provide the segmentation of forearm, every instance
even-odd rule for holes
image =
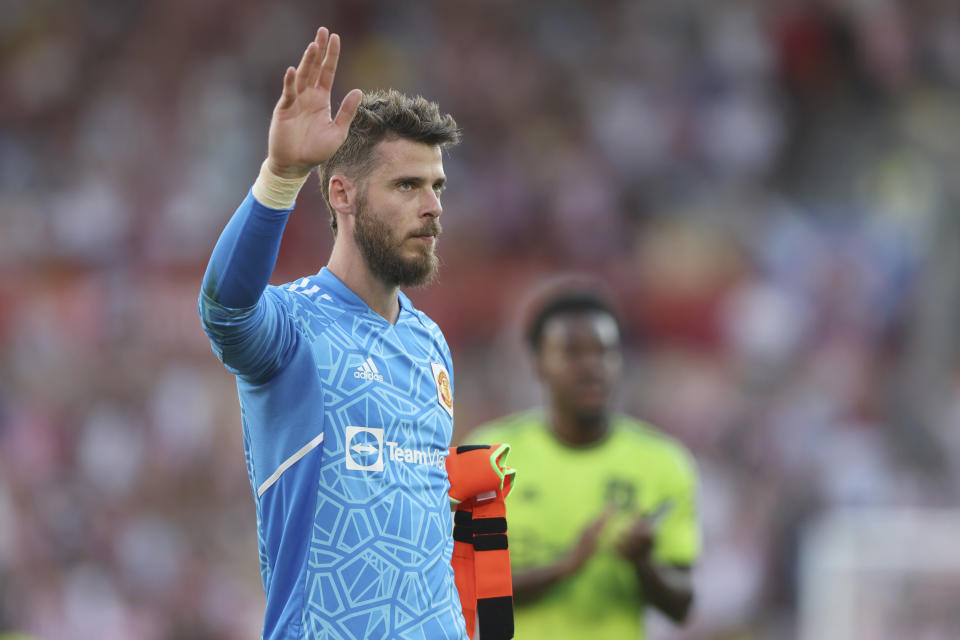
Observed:
[[[515,601],[520,604],[524,604],[533,602],[540,598],[549,588],[570,576],[573,572],[566,561],[562,561],[553,565],[513,572],[513,593]]]
[[[513,573],[514,597],[519,602],[530,602],[539,598],[552,586],[572,576],[579,571],[594,554],[599,534],[613,512],[608,508],[589,524],[571,549],[553,564],[543,567]]]
[[[265,289],[275,266],[284,229],[302,180],[287,180],[278,178],[263,167],[256,182],[223,231],[214,249],[203,280],[203,298],[228,309],[246,309],[255,305]]]
[[[267,380],[285,360],[295,343],[296,335],[284,312],[279,297],[263,295],[275,265],[284,228],[298,188],[291,190],[286,201],[276,198],[273,192],[263,189],[263,170],[261,175],[220,236],[205,273],[198,308],[204,329],[217,356],[232,372],[252,380]],[[264,199],[273,206],[265,206]]]
[[[656,607],[676,622],[681,623],[687,618],[693,601],[693,588],[690,568],[669,566],[657,564],[646,558],[633,564],[646,602]]]

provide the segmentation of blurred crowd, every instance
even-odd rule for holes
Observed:
[[[519,346],[524,296],[544,278],[571,270],[602,276],[615,296],[627,325],[628,364],[619,395],[623,409],[678,437],[692,449],[700,469],[705,552],[696,572],[697,602],[691,624],[680,633],[654,621],[652,638],[794,638],[798,615],[798,575],[804,530],[822,514],[843,506],[955,507],[960,479],[960,133],[960,5],[949,0],[651,0],[556,0],[381,3],[178,0],[164,2],[17,0],[4,3],[0,32],[0,632],[20,630],[44,638],[257,638],[262,612],[253,502],[244,464],[234,380],[212,356],[195,311],[201,275],[218,233],[253,181],[266,149],[267,124],[284,75],[320,23],[341,34],[344,49],[335,92],[390,86],[436,99],[464,128],[464,142],[447,157],[440,278],[432,287],[409,293],[445,330],[455,361],[457,439],[481,422],[538,402],[536,387]],[[274,283],[315,271],[326,261],[332,240],[319,189],[310,181],[288,226]],[[943,606],[925,638],[960,627],[960,613]]]

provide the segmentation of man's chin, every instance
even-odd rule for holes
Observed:
[[[398,283],[398,286],[405,288],[411,288],[424,287],[430,285],[435,280],[436,272],[434,271],[423,276],[412,277]]]
[[[571,408],[576,417],[581,424],[592,424],[605,422],[609,414],[609,411],[606,402],[599,403],[587,402],[583,402]]]
[[[438,270],[436,259],[427,261],[419,260],[414,264],[407,264],[400,279],[399,286],[408,287],[420,287],[428,285],[434,280]]]

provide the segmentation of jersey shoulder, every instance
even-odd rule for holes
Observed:
[[[414,329],[414,333],[424,332],[446,360],[445,364],[450,370],[451,376],[453,366],[452,355],[443,332],[437,323],[424,312],[416,308],[404,293],[400,291],[399,296],[401,307],[410,314],[411,318],[407,321]]]
[[[424,312],[416,308],[410,299],[403,292],[399,292],[399,297],[402,307],[410,313],[413,317],[414,321],[429,333],[437,337],[445,342],[442,331],[437,323]]]
[[[626,415],[617,415],[615,419],[615,426],[621,442],[624,446],[634,447],[654,454],[665,463],[664,468],[674,468],[678,473],[696,475],[696,466],[691,452],[681,441],[667,434],[646,422]]]
[[[653,426],[649,423],[626,415],[618,414],[614,419],[615,429],[631,442],[640,446],[659,448],[666,450],[681,450],[686,451],[685,445],[675,438]]]
[[[290,311],[291,315],[302,321],[306,320],[323,325],[331,323],[350,309],[340,301],[333,291],[329,291],[320,278],[315,276],[306,276],[296,280],[278,285],[271,285],[267,286],[267,292],[281,301]]]

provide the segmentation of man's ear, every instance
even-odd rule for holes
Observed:
[[[328,187],[330,205],[335,211],[338,217],[352,215],[355,211],[358,195],[358,190],[354,182],[344,174],[337,173],[331,176]]]

